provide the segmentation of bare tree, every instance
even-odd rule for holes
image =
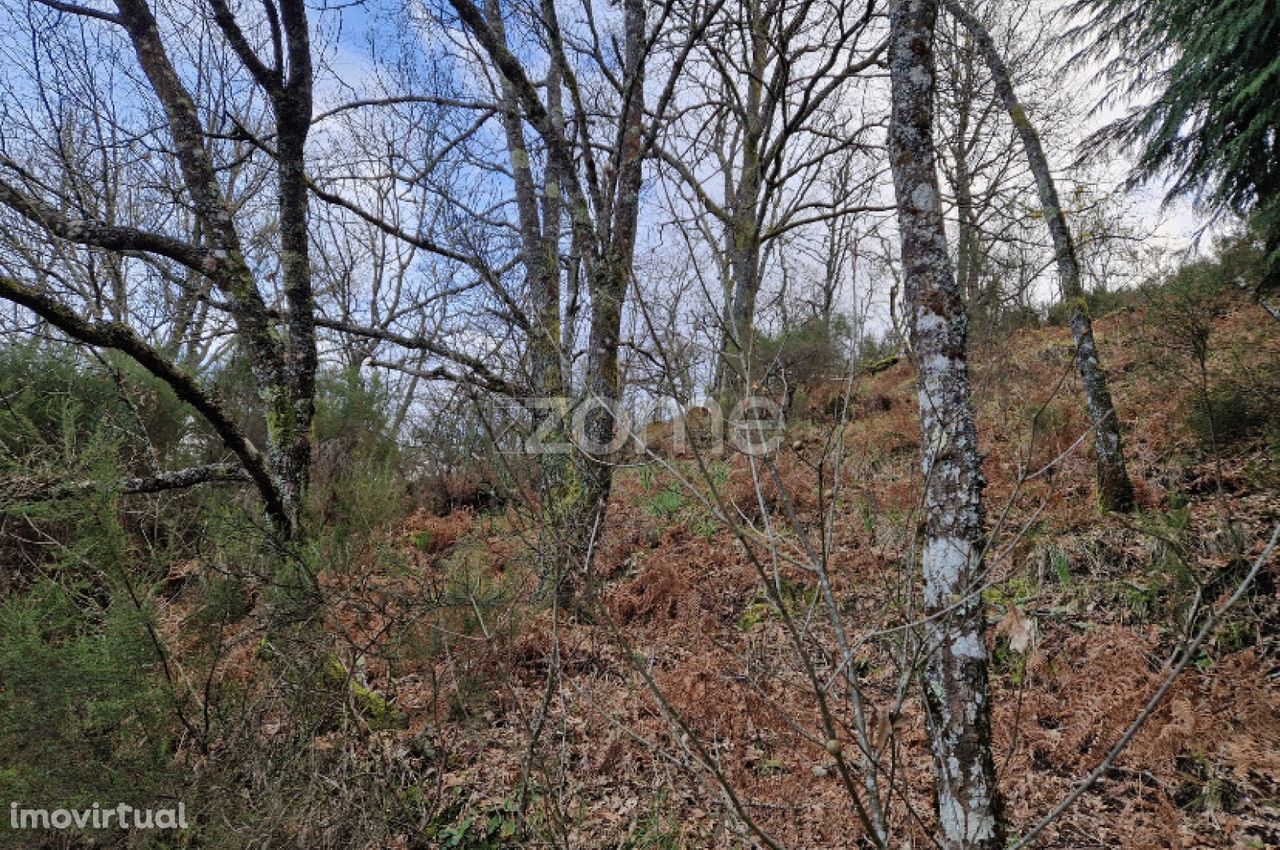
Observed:
[[[905,292],[905,306],[917,376],[925,485],[922,567],[924,578],[925,650],[928,654],[923,686],[934,761],[939,838],[943,848],[1002,848],[1003,828],[991,750],[988,657],[984,635],[984,611],[979,591],[983,575],[983,486],[966,362],[966,318],[947,248],[937,176],[933,131],[935,80],[933,41],[939,3],[929,0],[898,0],[891,8],[890,64],[892,97],[889,149],[897,201]]]
[[[1095,341],[1075,245],[1039,135],[1017,98],[1009,71],[990,33],[978,18],[954,0],[945,0],[945,7],[971,34],[992,75],[996,91],[1011,119],[1036,182],[1044,218],[1053,242],[1062,296],[1070,307],[1070,323],[1075,347],[1076,365],[1082,381],[1087,407],[1094,430],[1099,504],[1105,510],[1127,511],[1133,507],[1134,493],[1125,465],[1120,427]]]
[[[185,282],[197,289],[206,279],[221,296],[249,361],[268,422],[267,444],[263,453],[220,411],[216,399],[168,353],[148,343],[123,322],[128,313],[118,311],[113,322],[83,319],[42,286],[16,279],[6,280],[4,296],[28,308],[76,340],[123,351],[166,382],[208,420],[249,471],[279,531],[288,537],[298,534],[308,477],[317,362],[304,159],[311,119],[313,78],[311,32],[305,5],[298,0],[268,3],[250,29],[222,0],[211,0],[207,11],[239,63],[237,71],[250,87],[229,86],[223,93],[238,92],[243,106],[264,94],[271,123],[270,182],[275,189],[274,220],[276,246],[267,269],[252,262],[224,166],[210,141],[220,135],[211,121],[237,120],[233,110],[213,116],[202,105],[203,92],[193,92],[162,33],[167,27],[144,0],[118,0],[114,12],[62,3],[47,5],[72,26],[119,28],[125,35],[154,102],[159,104],[172,147],[166,151],[179,177],[171,203],[191,216],[186,233],[124,226],[66,211],[85,208],[7,155],[0,162],[0,203],[56,241],[86,246],[117,266],[130,256],[166,261],[184,270]],[[276,277],[287,309],[280,317],[281,332],[269,307],[265,277]],[[77,162],[65,158],[61,166],[76,183]],[[270,55],[264,59],[252,42],[265,43]],[[242,126],[231,128],[240,141],[249,130]]]
[[[711,250],[721,272],[722,317],[715,384],[721,389],[746,383],[752,330],[772,242],[806,226],[880,209],[868,197],[876,170],[859,160],[880,120],[849,110],[846,100],[856,79],[880,62],[884,46],[871,23],[875,5],[779,0],[727,4],[690,61],[699,72],[690,76],[679,111],[664,134],[660,161],[677,183],[671,192],[683,202],[676,215],[689,217],[692,228]]]
[[[967,30],[950,19],[942,19],[937,29],[938,104],[936,128],[940,173],[954,207],[956,274],[974,332],[989,324],[998,326],[1007,304],[1025,303],[1031,294],[1027,290],[1039,277],[1025,272],[1035,266],[1040,246],[1027,244],[1025,205],[1022,201],[1032,182],[999,105],[985,66]],[[1045,47],[1044,27],[1031,20],[1031,8],[1000,2],[974,3],[974,14],[1001,25],[1002,46],[1025,83],[1039,83],[1043,66],[1039,58]]]
[[[544,511],[565,544],[552,556],[555,575],[544,576],[556,585],[561,602],[573,603],[589,551],[611,489],[613,466],[607,455],[616,442],[616,418],[623,388],[619,357],[623,312],[634,259],[643,169],[689,53],[719,5],[715,4],[674,45],[667,79],[651,109],[645,105],[647,59],[667,32],[672,3],[661,4],[652,14],[637,0],[621,3],[621,40],[608,47],[589,3],[582,6],[581,36],[568,37],[554,2],[540,4],[534,24],[550,70],[545,88],[535,84],[533,75],[507,45],[502,8],[490,2],[483,11],[468,0],[449,2],[500,80],[501,115],[514,184],[523,264],[531,295],[530,354],[534,390],[564,400],[561,411],[581,426],[575,437],[583,451],[565,460],[548,456],[541,465]],[[573,353],[563,349],[573,330],[562,327],[559,250],[561,215],[567,217],[570,254],[567,272],[569,310],[564,321],[574,320],[582,280],[590,309],[584,372],[579,390],[571,393]],[[540,198],[523,126],[529,126],[545,150]],[[582,58],[598,79],[584,82],[571,55]]]

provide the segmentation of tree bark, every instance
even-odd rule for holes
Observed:
[[[732,287],[728,326],[722,343],[720,371],[727,383],[720,388],[722,392],[743,394],[751,379],[749,357],[752,346],[753,325],[760,279],[762,179],[761,149],[764,135],[764,79],[767,57],[767,23],[762,17],[759,2],[744,4],[751,48],[750,69],[741,119],[742,144],[741,167],[732,198],[726,198],[729,207],[728,242]],[[722,402],[732,403],[737,400],[726,397]]]
[[[203,484],[220,483],[250,483],[251,479],[244,467],[237,463],[214,463],[194,467],[162,472],[147,476],[125,478],[113,483],[93,480],[67,481],[45,481],[28,478],[16,478],[0,481],[0,498],[26,502],[67,499],[86,495],[101,489],[114,489],[122,495],[154,494],[167,491],[192,488]]]
[[[541,204],[522,122],[518,92],[510,79],[498,75],[500,116],[510,161],[523,268],[531,313],[527,344],[531,388],[541,402],[532,408],[535,430],[545,430],[548,446],[568,443],[570,383],[561,346],[559,243],[563,205],[559,163],[546,163]],[[583,494],[580,465],[571,453],[552,449],[538,455],[539,487],[544,537],[539,567],[539,581],[543,594],[553,594],[562,606],[572,605],[576,587],[572,567],[577,557],[576,546]],[[565,133],[560,88],[562,81],[559,60],[553,53],[547,84],[547,121],[560,134]],[[507,47],[505,27],[498,0],[486,0],[485,14],[497,44]],[[553,11],[544,8],[548,19]]]
[[[624,0],[623,86],[618,128],[608,173],[613,174],[613,184],[605,187],[609,201],[597,225],[597,252],[586,279],[592,310],[588,342],[586,383],[577,405],[586,406],[581,425],[588,449],[581,456],[581,490],[574,502],[569,528],[573,554],[579,559],[573,568],[589,571],[592,538],[606,510],[612,486],[613,458],[595,456],[599,450],[611,451],[617,434],[617,417],[622,395],[622,378],[619,361],[622,315],[634,259],[644,156],[644,89],[646,49],[644,0]],[[570,603],[578,589],[570,583],[561,596]]]
[[[303,1],[287,0],[265,6],[272,23],[273,63],[267,64],[255,54],[225,0],[209,0],[215,22],[255,82],[268,94],[275,119],[277,198],[280,273],[288,310],[281,335],[246,259],[231,207],[220,183],[196,103],[167,53],[155,15],[146,0],[116,0],[117,14],[73,7],[73,14],[96,18],[122,27],[130,39],[141,70],[164,112],[174,154],[200,237],[200,245],[160,234],[96,222],[70,221],[36,195],[0,180],[0,202],[57,236],[84,245],[118,251],[131,250],[166,256],[211,281],[224,295],[252,369],[269,426],[265,462],[232,424],[219,419],[219,411],[186,374],[122,325],[84,323],[72,312],[13,280],[2,294],[35,309],[45,318],[82,341],[123,350],[168,383],[206,416],[244,463],[266,501],[268,512],[283,537],[295,537],[300,530],[311,458],[311,431],[317,363],[314,300],[309,253],[305,144],[311,126],[313,73],[309,26]],[[19,166],[6,159],[0,161],[34,186]]]
[[[12,278],[0,275],[0,298],[25,307],[74,339],[87,344],[120,351],[167,384],[180,400],[190,405],[206,420],[241,463],[260,493],[269,516],[281,528],[288,527],[288,514],[281,493],[264,457],[217,401],[205,391],[195,379],[137,336],[131,329],[119,323],[81,319],[75,312],[51,298]]]
[[[534,387],[563,406],[552,414],[574,411],[568,422],[580,424],[583,450],[570,456],[544,455],[540,462],[544,507],[560,539],[550,552],[557,562],[553,574],[557,598],[567,607],[577,607],[579,589],[588,569],[591,538],[606,507],[612,484],[613,459],[597,457],[596,450],[615,443],[617,406],[622,392],[619,356],[622,314],[634,258],[643,160],[653,141],[645,137],[644,73],[648,48],[644,0],[623,0],[624,33],[617,133],[604,174],[597,169],[575,74],[565,55],[553,2],[541,4],[552,66],[551,83],[563,81],[574,102],[581,155],[573,154],[573,136],[565,125],[557,96],[549,96],[545,104],[522,64],[507,46],[498,4],[490,0],[484,14],[469,0],[449,1],[501,77],[504,129],[513,165],[524,260],[535,310],[531,343]],[[591,309],[585,382],[570,404],[569,381],[561,369],[559,310],[558,217],[566,211],[575,248],[581,250]],[[534,186],[522,135],[521,119],[528,121],[547,147],[545,202],[540,226],[533,191]],[[579,165],[585,170],[585,182],[578,176]]]
[[[279,5],[279,28],[273,33],[277,62],[270,67],[256,56],[223,0],[211,0],[214,19],[247,70],[268,95],[276,121],[277,194],[280,240],[279,264],[288,311],[283,339],[277,334],[268,308],[245,258],[241,240],[206,145],[206,134],[195,104],[163,45],[156,19],[145,0],[116,0],[120,22],[130,37],[141,68],[164,110],[178,163],[195,215],[212,251],[200,268],[227,295],[241,343],[247,351],[268,422],[267,464],[284,510],[276,525],[286,538],[299,534],[311,457],[310,431],[314,408],[314,384],[317,362],[314,309],[310,267],[304,149],[312,118],[312,70],[307,13],[301,0],[283,0]]]
[[[1126,469],[1121,432],[1104,371],[1099,358],[1073,238],[1066,220],[1042,143],[1016,96],[1008,70],[990,34],[978,19],[954,0],[944,0],[945,7],[971,34],[991,72],[996,91],[1010,117],[1021,142],[1030,168],[1035,178],[1045,220],[1054,246],[1062,296],[1069,306],[1077,369],[1081,377],[1086,403],[1094,432],[1097,467],[1096,474],[1099,505],[1105,511],[1128,511],[1134,506],[1134,491]]]
[[[892,96],[889,153],[896,195],[910,337],[916,362],[925,477],[923,568],[926,660],[924,691],[935,771],[939,845],[948,850],[1002,848],[1003,828],[991,750],[984,612],[978,591],[982,578],[982,480],[966,361],[967,327],[962,302],[948,255],[937,176],[933,132],[934,63],[933,42],[938,0],[896,0],[890,11],[890,68]]]
[[[308,223],[308,184],[306,176],[305,144],[310,130],[313,106],[312,82],[313,74],[307,15],[304,0],[280,0],[280,17],[287,50],[287,68],[277,68],[281,83],[268,88],[276,119],[279,240],[281,276],[288,313],[286,321],[283,371],[285,398],[274,405],[275,431],[269,438],[269,456],[285,490],[286,503],[296,530],[303,509],[311,463],[311,427],[315,411],[315,378],[318,365]]]

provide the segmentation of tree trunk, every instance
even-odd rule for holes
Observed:
[[[530,316],[528,336],[529,387],[540,403],[531,407],[536,431],[551,426],[544,441],[548,450],[538,456],[540,505],[544,535],[538,573],[542,592],[555,594],[563,603],[572,595],[571,565],[575,558],[566,542],[565,528],[577,511],[574,502],[581,490],[577,465],[571,455],[558,449],[567,442],[568,392],[561,348],[560,305],[559,233],[562,205],[557,165],[548,163],[541,206],[521,118],[518,94],[509,78],[498,76],[501,117],[511,168]],[[547,88],[547,114],[559,133],[564,131],[559,97],[560,77],[558,63],[552,62]],[[500,4],[495,0],[486,0],[485,13],[494,38],[505,47],[507,42]]]
[[[1121,433],[1105,374],[1099,359],[1073,239],[1067,224],[1040,138],[1017,99],[1008,70],[990,34],[979,20],[954,0],[944,0],[946,8],[971,34],[991,71],[996,90],[1011,118],[1036,181],[1044,216],[1054,245],[1062,295],[1070,307],[1070,325],[1074,342],[1076,362],[1094,432],[1097,464],[1096,474],[1099,504],[1104,511],[1129,511],[1134,505],[1134,491],[1125,466]]]
[[[315,379],[318,363],[315,328],[315,309],[309,250],[307,178],[305,172],[305,146],[312,120],[312,68],[309,25],[303,0],[280,0],[280,10],[288,60],[287,70],[279,69],[279,83],[268,87],[277,124],[278,203],[281,277],[288,310],[281,372],[284,385],[274,410],[269,411],[269,456],[281,484],[294,535],[299,531],[307,493],[311,461],[311,434],[315,408]]]
[[[576,79],[564,55],[554,3],[542,3],[552,68],[546,87],[557,90],[544,105],[523,66],[507,47],[499,3],[487,0],[485,15],[468,0],[449,0],[502,77],[503,119],[516,187],[522,247],[535,313],[530,344],[535,390],[558,401],[562,411],[568,407],[569,382],[560,352],[558,234],[560,211],[567,211],[575,250],[582,250],[591,309],[586,382],[574,399],[572,423],[581,427],[579,452],[572,455],[544,454],[539,463],[544,512],[560,540],[546,554],[552,560],[543,571],[544,588],[553,579],[560,603],[577,608],[579,588],[589,568],[590,543],[611,491],[613,458],[598,458],[599,451],[612,449],[622,384],[618,359],[622,313],[634,255],[644,150],[645,5],[642,0],[626,0],[623,4],[624,36],[621,101],[615,146],[601,186],[589,144],[585,159],[593,203],[589,204],[574,171],[579,166],[560,109],[557,91],[562,80],[577,100]],[[539,224],[532,175],[522,133],[521,117],[531,123],[548,147],[546,201]],[[577,114],[579,132],[587,138],[586,114]]]
[[[984,614],[978,589],[982,579],[982,480],[966,363],[966,318],[948,255],[937,176],[932,124],[935,77],[932,43],[938,0],[896,0],[890,12],[890,68],[892,95],[889,152],[896,194],[910,338],[916,362],[925,478],[923,569],[926,654],[924,691],[935,770],[939,843],[946,850],[1002,848],[1003,834],[991,749]]]
[[[310,270],[304,149],[312,118],[312,68],[306,7],[300,0],[282,0],[279,7],[281,45],[287,68],[267,65],[255,54],[224,0],[210,0],[215,22],[250,75],[270,97],[275,120],[281,279],[289,309],[284,333],[280,335],[245,254],[232,207],[224,191],[207,144],[209,137],[195,102],[166,50],[157,20],[146,0],[116,0],[117,14],[101,13],[125,30],[146,80],[162,108],[199,241],[186,242],[162,235],[95,223],[69,223],[55,212],[51,217],[41,202],[0,181],[0,202],[64,238],[100,248],[148,251],[172,258],[212,282],[225,297],[235,322],[238,341],[247,353],[269,426],[265,461],[231,423],[220,422],[204,394],[175,364],[118,327],[75,326],[95,338],[105,336],[163,380],[184,385],[185,397],[206,415],[241,459],[263,495],[270,517],[283,538],[299,534],[310,463],[316,353],[314,305]]]
[[[731,198],[726,198],[729,215],[728,239],[731,297],[727,306],[728,324],[721,346],[722,404],[727,408],[737,401],[736,395],[748,395],[754,317],[760,280],[762,177],[761,149],[764,137],[764,78],[768,56],[768,25],[757,2],[743,4],[751,40],[751,72],[747,83],[742,115],[742,150],[741,167],[736,187]]]
[[[602,227],[597,223],[598,252],[587,280],[592,310],[588,344],[586,384],[578,405],[587,405],[582,421],[587,450],[581,456],[580,492],[572,503],[572,516],[567,517],[574,552],[580,560],[574,567],[584,572],[577,578],[588,579],[592,538],[606,510],[611,489],[614,457],[599,457],[598,452],[612,453],[622,392],[619,352],[622,314],[633,265],[638,220],[644,149],[645,7],[643,0],[624,0],[624,82],[617,141],[613,154],[614,185],[607,187],[611,201]],[[562,599],[572,604],[578,589],[573,581],[561,591]]]

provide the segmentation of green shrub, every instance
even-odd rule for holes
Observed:
[[[425,836],[434,840],[436,846],[461,850],[497,850],[497,848],[522,846],[519,836],[522,817],[515,799],[509,798],[484,808],[471,810],[459,806],[447,808],[424,828]]]
[[[1089,314],[1092,318],[1102,317],[1120,310],[1136,306],[1140,297],[1134,290],[1096,290],[1085,293],[1086,303]],[[1065,326],[1069,324],[1072,310],[1071,301],[1060,301],[1049,307],[1046,316],[1047,323],[1056,326]]]
[[[679,511],[682,505],[682,493],[678,484],[672,483],[652,495],[648,501],[647,510],[655,517],[668,520],[674,517]]]
[[[400,449],[391,431],[390,414],[391,401],[385,388],[377,378],[366,378],[355,367],[321,374],[318,379],[314,427],[315,443],[311,499],[321,524],[343,534],[368,532],[397,514],[404,503],[406,486],[400,471]]]
[[[251,612],[253,601],[251,585],[244,576],[222,576],[217,574],[206,577],[202,583],[200,604],[196,612],[196,620],[201,625],[211,627],[238,622]]]
[[[1168,276],[1145,285],[1141,291],[1147,303],[1146,323],[1157,345],[1169,352],[1189,357],[1203,377],[1211,351],[1210,344],[1215,322],[1224,315],[1239,298],[1229,266],[1215,259],[1203,259],[1184,264]]]
[[[792,410],[797,392],[801,394],[845,373],[849,367],[843,344],[849,333],[847,321],[837,315],[829,323],[820,317],[814,317],[775,336],[758,335],[754,342],[752,375],[763,385],[771,390],[786,391],[786,406]]]
[[[1223,445],[1239,439],[1266,420],[1256,411],[1247,395],[1240,387],[1228,383],[1212,387],[1205,398],[1191,398],[1185,408],[1185,424],[1204,446]]]
[[[38,807],[90,808],[94,802],[147,806],[171,792],[175,773],[171,758],[174,712],[146,626],[146,616],[119,593],[100,605],[52,581],[44,581],[0,605],[0,741],[0,797]]]
[[[109,433],[126,467],[148,462],[153,455],[162,459],[177,451],[187,429],[187,418],[181,413],[181,405],[168,388],[128,360],[116,356],[104,357],[105,363],[87,358],[68,346],[24,342],[0,346],[0,397],[6,402],[0,408],[0,475],[38,472],[51,468],[61,475],[77,468],[78,460],[93,443]]]

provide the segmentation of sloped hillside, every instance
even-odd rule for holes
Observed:
[[[839,641],[824,612],[818,580],[791,558],[830,521],[828,575],[857,664],[868,727],[895,780],[887,814],[904,846],[929,846],[930,777],[921,704],[905,691],[900,661],[917,591],[909,560],[920,484],[913,373],[907,360],[852,382],[846,413],[792,422],[772,472],[739,457],[666,457],[621,471],[596,559],[594,613],[570,618],[532,597],[537,534],[521,511],[417,513],[398,521],[350,566],[321,576],[335,603],[330,625],[348,639],[335,668],[352,679],[347,706],[362,734],[333,730],[310,746],[399,773],[400,797],[379,804],[410,812],[388,846],[735,847],[759,843],[740,827],[742,813],[787,847],[861,847],[867,844],[833,752],[855,752],[851,738],[831,744],[819,730],[824,709],[847,735],[853,712],[833,665]],[[1095,323],[1109,369],[1141,506],[1132,516],[1100,515],[1092,501],[1089,438],[1064,327],[1029,328],[973,362],[991,529],[988,643],[995,661],[993,724],[1000,781],[1015,832],[1049,811],[1103,757],[1166,676],[1169,657],[1236,584],[1280,513],[1280,326],[1248,303],[1234,303],[1213,321],[1205,374],[1146,306],[1122,308]],[[1235,608],[1105,777],[1045,833],[1050,847],[1280,847],[1280,603],[1274,558],[1242,605]],[[218,675],[251,683],[264,658],[247,639]],[[316,813],[289,829],[321,840],[339,827]],[[178,645],[190,614],[177,601],[164,620]],[[744,530],[740,538],[727,529],[718,505]]]

